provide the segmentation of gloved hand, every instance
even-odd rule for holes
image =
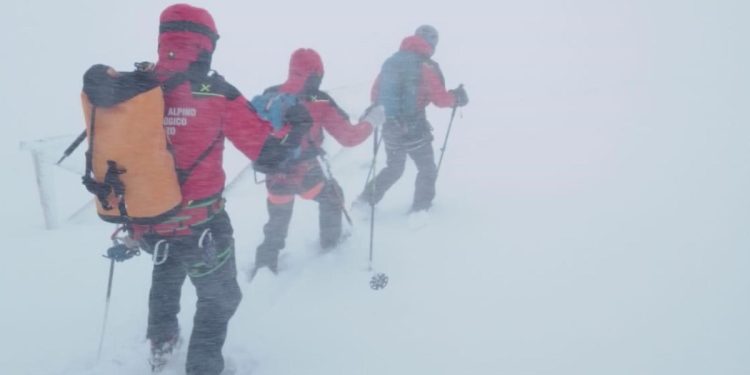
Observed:
[[[448,91],[454,96],[455,100],[455,105],[458,107],[462,107],[468,104],[469,100],[468,96],[465,89],[464,89],[463,85],[461,85],[456,88]]]
[[[385,110],[383,105],[376,105],[368,108],[365,112],[360,118],[360,122],[367,122],[371,124],[375,128],[380,127],[384,123],[386,118],[385,114]]]
[[[281,164],[286,160],[289,152],[289,148],[282,146],[282,139],[271,136],[269,136],[265,142],[258,158],[253,161],[253,167],[255,171],[267,174],[276,173],[280,171]]]
[[[301,143],[305,138],[313,124],[313,119],[303,105],[296,105],[286,110],[284,121],[291,129],[281,138],[272,135],[267,138],[258,157],[253,163],[254,169],[258,172],[267,174],[281,172],[291,164],[299,155]]]
[[[266,174],[285,173],[293,165],[295,160],[300,154],[299,142],[296,142],[297,146],[294,146],[295,142],[289,141],[290,137],[286,136],[282,138],[278,138],[270,135],[265,142],[258,158],[253,163],[253,167],[255,171]]]
[[[152,62],[147,61],[144,61],[140,62],[135,62],[134,65],[137,71],[144,72],[151,72],[155,70],[155,64]]]
[[[118,262],[122,262],[140,254],[140,251],[138,247],[130,247],[124,243],[118,243],[108,249],[106,255],[103,255],[107,258],[112,259]]]

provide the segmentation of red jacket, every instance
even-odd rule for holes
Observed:
[[[164,127],[174,158],[176,168],[181,178],[182,207],[175,216],[161,223],[153,225],[131,225],[131,234],[138,238],[145,233],[157,233],[163,235],[185,235],[191,233],[191,226],[206,220],[223,207],[223,201],[217,198],[224,189],[226,176],[222,165],[223,161],[224,140],[228,139],[251,160],[257,160],[272,130],[271,125],[260,119],[241,94],[217,74],[198,81],[185,81],[173,89],[165,92],[165,106]],[[211,204],[205,207],[201,202],[206,198],[210,198]]]
[[[163,25],[168,22],[196,23],[209,30],[198,32],[194,30],[170,29],[160,30],[158,49],[159,58],[155,70],[160,82],[167,83],[165,90],[165,106],[164,127],[173,151],[177,171],[187,171],[203,156],[183,182],[181,188],[184,202],[213,196],[221,192],[225,184],[225,173],[222,166],[222,159],[225,137],[229,140],[251,160],[257,159],[272,129],[270,125],[258,117],[241,93],[217,74],[208,74],[214,48],[216,28],[211,17],[204,11],[197,11],[190,6],[175,5],[161,15],[160,21]],[[168,81],[179,74],[190,76],[176,86]]]
[[[257,159],[266,139],[272,131],[271,125],[259,118],[238,90],[225,81],[221,76],[215,74],[199,82],[184,82],[174,89],[165,94],[165,108],[164,127],[173,151],[177,170],[187,171],[195,164],[204,152],[209,152],[194,168],[184,181],[181,188],[184,202],[204,198],[221,193],[225,184],[225,174],[222,164],[225,137],[251,160]]]
[[[346,147],[356,146],[369,137],[373,128],[369,122],[361,122],[357,124],[352,124],[349,117],[335,102],[328,94],[319,90],[319,85],[325,72],[319,55],[313,49],[299,49],[293,53],[290,63],[289,75],[285,83],[277,87],[279,91],[298,95],[306,109],[312,119],[312,125],[306,137],[302,143],[302,155],[307,151],[314,151],[320,148],[324,138],[323,129],[330,134],[342,145]],[[295,124],[289,124],[280,130],[281,136]]]
[[[323,92],[318,92],[317,94],[306,97],[304,103],[313,120],[313,124],[308,134],[308,140],[311,142],[302,142],[303,152],[306,145],[311,146],[320,147],[324,139],[323,129],[330,134],[338,142],[343,146],[348,147],[352,147],[361,143],[368,138],[373,129],[372,125],[367,122],[363,122],[356,124],[352,124],[348,115],[342,111],[329,95]]]
[[[133,226],[133,233],[153,232],[170,235],[190,233],[191,226],[209,219],[222,208],[223,201],[217,198],[224,188],[226,176],[223,167],[224,140],[228,139],[250,159],[256,160],[273,154],[273,142],[267,142],[272,131],[271,125],[261,119],[240,92],[216,73],[209,74],[211,59],[218,36],[213,19],[206,11],[183,4],[168,7],[160,17],[160,30],[158,48],[159,59],[154,70],[164,89],[165,110],[163,123],[181,182],[183,204],[180,212],[166,221],[152,226]]]

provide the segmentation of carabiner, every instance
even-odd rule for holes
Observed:
[[[153,264],[156,266],[163,264],[167,261],[169,253],[169,244],[166,239],[158,240],[154,246],[154,251],[152,257]],[[159,251],[161,244],[163,249],[163,254],[160,259]]]
[[[210,228],[206,228],[202,233],[198,241],[198,247],[203,250],[202,254],[203,260],[209,267],[214,267],[217,263],[218,257],[217,252],[216,245],[213,238],[212,232]]]
[[[210,228],[209,228],[204,229],[204,230],[199,238],[198,243],[199,248],[204,248],[204,241],[207,237],[210,245],[213,241],[213,238],[212,233]]]

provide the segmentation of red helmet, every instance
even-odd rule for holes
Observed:
[[[210,66],[210,57],[214,50],[219,36],[213,19],[209,12],[204,9],[185,4],[176,4],[165,8],[160,17],[159,36],[159,60],[157,64],[157,69],[171,71],[185,71],[191,63],[203,59],[207,59]]]
[[[301,48],[294,51],[290,58],[289,75],[287,80],[283,86],[281,91],[297,93],[303,91],[303,89],[318,90],[320,82],[324,74],[324,69],[321,57],[315,50],[307,48]]]

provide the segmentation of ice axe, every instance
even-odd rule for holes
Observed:
[[[88,133],[84,130],[68,147],[64,152],[62,156],[57,162],[56,164],[58,165],[65,159],[70,156],[81,143],[85,140],[87,134]]]

